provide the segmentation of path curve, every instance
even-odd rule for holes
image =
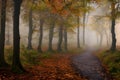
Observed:
[[[85,77],[89,80],[113,80],[109,78],[108,77],[108,76],[105,71],[105,70],[102,66],[100,60],[91,52],[93,51],[85,51],[85,52],[76,56],[72,57],[72,64],[73,66],[81,76]]]

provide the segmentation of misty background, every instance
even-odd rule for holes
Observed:
[[[106,47],[109,48],[111,45],[111,33],[110,29],[111,27],[111,23],[109,18],[106,18],[106,16],[106,15],[110,13],[108,5],[110,4],[106,5],[107,4],[100,6],[99,6],[95,4],[92,4],[90,5],[94,7],[93,10],[88,13],[87,14],[86,20],[85,35],[85,44],[83,47],[83,25],[80,25],[80,43],[81,47],[99,48],[104,47],[102,48]],[[24,21],[22,15],[23,11],[21,11],[20,24],[20,29],[21,41],[21,45],[23,45],[27,47],[26,45],[29,43],[27,43],[28,41],[28,33],[29,25],[28,25],[29,23]],[[13,33],[12,29],[13,31],[12,18],[11,13],[8,13],[9,21],[5,24],[10,27],[6,27],[6,45],[9,39],[10,45],[12,45],[13,41]],[[68,48],[73,47],[77,47],[77,28],[73,28],[75,29],[71,32],[68,32]],[[33,37],[32,43],[33,47],[37,47],[38,46],[39,34],[39,25],[34,24],[35,30],[33,34],[33,35],[32,39]],[[43,44],[43,48],[48,46],[48,40],[49,40],[48,38],[49,32],[47,27],[50,25],[45,24],[44,27]],[[116,27],[116,31],[117,45],[118,47],[120,43],[120,32],[119,34],[120,28],[120,20],[117,20],[117,23],[115,29]],[[54,45],[57,45],[58,39],[58,35],[57,30],[58,32],[57,26],[54,32],[53,45],[53,46],[55,49]],[[99,39],[101,39],[100,35],[102,35],[102,41]],[[102,42],[100,46],[100,41]],[[104,18],[105,16],[105,19],[104,20],[103,16]],[[101,18],[99,17],[103,17]],[[82,23],[82,20],[81,21]],[[63,41],[64,43],[64,40]]]

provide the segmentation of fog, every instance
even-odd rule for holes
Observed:
[[[108,9],[104,6],[100,7],[96,5],[92,5],[95,7],[89,14],[87,14],[86,22],[85,39],[85,45],[83,46],[83,28],[84,27],[80,26],[80,43],[81,47],[89,47],[99,48],[99,34],[94,28],[95,27],[99,27],[97,26],[94,25],[97,22],[94,22],[93,18],[96,16],[102,16],[110,12],[108,11],[110,10],[106,11],[105,12],[105,8]],[[28,27],[29,29],[28,24],[28,22],[25,22],[22,18],[21,16],[20,21],[20,29],[21,41],[21,45],[25,45],[26,47],[28,40]],[[77,27],[76,29],[75,27],[74,32],[69,32],[68,35],[68,47],[77,47]],[[111,40],[110,25],[111,27],[110,23],[111,25],[110,21],[108,21],[109,25],[104,25],[108,27],[109,28],[105,28],[110,38],[109,39],[109,45],[108,47],[106,40],[107,42],[107,38],[103,32],[102,36],[103,34],[102,47],[107,47],[109,48],[111,44]],[[12,39],[13,41],[12,36],[13,38],[12,29],[12,16],[11,19],[9,23],[7,23],[7,27],[8,26],[6,29],[7,30],[6,33],[6,42],[8,38],[8,28],[9,26],[10,30],[9,28],[10,39],[11,46],[12,44]],[[120,23],[118,20],[116,26],[116,32],[117,44],[119,47],[120,41]],[[37,32],[37,31],[33,33],[33,38],[32,43],[34,47],[37,47],[38,44],[39,32]],[[46,47],[48,44],[48,30],[45,30],[44,33],[43,47]],[[55,30],[54,38],[53,41],[53,45],[57,45],[58,40],[57,36],[59,34],[55,32],[58,32]],[[37,26],[36,29],[39,30],[39,26]],[[104,24],[100,25],[103,26],[103,25]],[[48,25],[43,25],[46,26]],[[107,22],[106,20],[105,22]],[[94,26],[93,28],[93,24]],[[45,27],[44,29],[46,29]]]

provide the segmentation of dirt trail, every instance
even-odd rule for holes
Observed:
[[[73,57],[72,60],[73,67],[78,71],[78,73],[84,77],[86,77],[90,80],[112,80],[110,79],[109,79],[104,68],[102,66],[100,60],[91,52],[93,51],[85,51],[85,52],[79,55]]]

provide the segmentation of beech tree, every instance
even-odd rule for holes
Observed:
[[[78,15],[77,20],[78,25],[77,30],[77,47],[80,48],[80,19]]]
[[[44,32],[44,28],[45,20],[48,20],[46,19],[50,16],[48,16],[49,14],[49,10],[47,6],[45,5],[48,5],[44,3],[46,2],[40,1],[36,2],[38,3],[35,8],[35,12],[37,16],[38,14],[38,18],[37,18],[39,25],[39,37],[38,44],[37,48],[38,52],[44,52],[42,50],[43,36]]]
[[[115,6],[116,2],[115,4],[114,0],[112,0],[111,5],[111,29],[112,39],[112,43],[111,50],[114,51],[116,50],[116,36],[115,31],[116,19],[116,15]]]
[[[68,30],[65,26],[64,31],[64,45],[65,51],[68,51]]]
[[[53,19],[51,21],[49,31],[49,40],[48,47],[48,51],[53,51],[52,43],[53,41],[54,31],[56,19],[55,14],[51,14]]]
[[[59,28],[59,34],[58,39],[59,37],[58,41],[58,45],[57,49],[59,52],[62,51],[62,47],[63,37],[63,23],[60,23]]]
[[[39,39],[38,48],[38,52],[42,52],[42,45],[43,35],[43,31],[44,19],[40,19],[40,26],[39,31],[40,35],[39,33]]]
[[[28,42],[27,49],[31,50],[32,48],[32,40],[33,28],[33,9],[35,2],[36,1],[32,0],[30,4],[31,4],[29,11],[29,18],[28,16],[29,20],[29,27],[28,38]]]
[[[112,44],[110,50],[114,52],[116,49],[116,33],[115,32],[116,20],[118,16],[120,11],[119,12],[120,5],[120,1],[118,0],[107,0],[110,2],[111,10],[111,28],[112,40]]]
[[[0,38],[0,67],[3,67],[8,66],[8,65],[5,60],[4,53],[5,39],[5,35],[6,21],[6,6],[7,0],[2,0],[1,3],[1,18],[0,22],[1,20],[1,25]]]
[[[22,0],[13,0],[14,4],[14,8],[13,19],[13,54],[12,67],[12,71],[15,72],[21,73],[25,71],[21,63],[20,58],[20,37],[19,24],[20,10],[22,2]]]

